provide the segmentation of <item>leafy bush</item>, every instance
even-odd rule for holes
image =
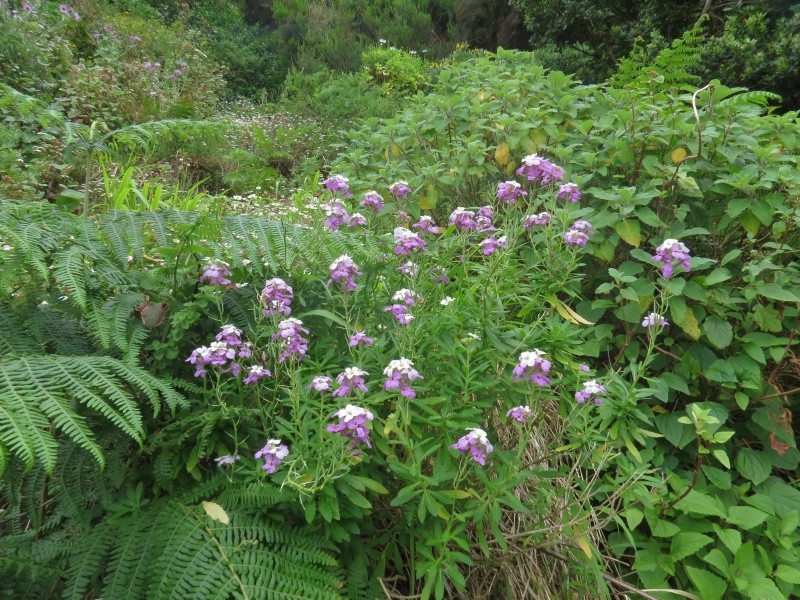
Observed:
[[[425,63],[417,56],[415,51],[406,51],[392,47],[379,46],[370,49],[363,54],[361,58],[362,65],[368,74],[369,80],[381,84],[387,93],[411,94],[422,88],[426,80],[426,72]]]

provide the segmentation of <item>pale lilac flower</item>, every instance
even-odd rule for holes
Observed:
[[[322,203],[322,207],[325,211],[327,217],[325,222],[324,227],[332,231],[336,231],[344,224],[349,222],[350,217],[343,203],[338,199],[334,198],[328,202]]]
[[[528,418],[532,416],[532,409],[528,406],[517,406],[507,411],[507,417],[511,418],[521,423],[525,423]]]
[[[587,220],[579,220],[572,224],[572,225],[568,231],[563,234],[563,239],[568,246],[582,247],[588,243],[589,237],[593,232],[591,225]]]
[[[406,181],[400,181],[394,183],[389,187],[389,191],[398,199],[401,199],[411,193],[411,189]]]
[[[371,208],[375,212],[380,212],[384,207],[383,198],[376,191],[372,190],[365,193],[362,200],[359,205],[367,208]]]
[[[589,373],[591,370],[589,366],[587,364],[581,363],[580,365],[579,363],[578,369],[583,372]]]
[[[142,38],[140,36],[136,35],[129,35],[128,38],[130,42],[134,43],[138,43],[142,42]]]
[[[306,390],[314,389],[316,391],[323,393],[331,391],[332,378],[326,376],[315,376],[306,388]]]
[[[224,455],[214,459],[215,463],[220,467],[233,464],[241,459],[241,455]]]
[[[350,215],[347,221],[347,225],[350,227],[366,226],[367,222],[366,218],[360,213],[354,213]]]
[[[424,215],[420,217],[418,222],[412,225],[412,227],[422,232],[429,233],[434,235],[439,233],[439,228],[435,224],[431,216]]]
[[[660,314],[655,312],[651,312],[643,319],[642,323],[642,327],[649,328],[661,327],[668,326],[669,322]]]
[[[497,196],[499,200],[508,204],[513,205],[519,197],[527,196],[528,192],[522,189],[520,184],[515,181],[507,181],[505,182],[501,182],[498,186]]]
[[[303,333],[308,335],[309,331],[303,327],[302,321],[291,317],[278,323],[278,332],[271,336],[272,341],[280,341],[282,345],[282,350],[279,356],[279,362],[283,362],[288,359],[293,358],[297,360],[302,360],[307,356],[308,340],[303,337]]]
[[[25,12],[29,13],[33,13],[34,12],[34,8],[32,4],[30,2],[26,1],[22,3],[22,10]]]
[[[449,224],[453,225],[459,231],[472,231],[477,230],[479,226],[475,218],[475,212],[467,210],[463,207],[457,207],[451,214],[449,218]]]
[[[409,254],[414,250],[418,250],[422,252],[426,251],[425,241],[418,235],[403,227],[396,227],[393,233],[395,248],[394,250],[397,255],[405,255]]]
[[[691,266],[690,261],[689,249],[681,242],[675,239],[667,239],[658,246],[653,259],[664,264],[661,266],[663,279],[671,279],[674,267],[681,266],[686,272],[690,271]]]
[[[434,283],[446,285],[450,285],[450,281],[447,276],[447,272],[445,268],[440,266],[436,266],[431,269],[431,274],[434,279]]]
[[[231,280],[227,279],[231,274],[228,268],[228,263],[220,260],[214,260],[206,259],[210,261],[203,268],[203,272],[198,280],[202,283],[207,283],[213,285],[229,286],[232,284]]]
[[[544,226],[548,225],[552,219],[552,215],[548,211],[544,211],[537,214],[532,214],[527,216],[523,218],[522,224],[525,229],[529,229],[535,225],[539,225]]]
[[[342,192],[342,195],[346,198],[352,198],[353,196],[350,192],[349,183],[349,179],[339,174],[336,174],[329,177],[323,181],[323,185],[329,190],[334,193],[338,192]]]
[[[272,372],[261,365],[252,365],[249,369],[249,373],[247,377],[242,381],[246,385],[258,382],[261,378],[268,377],[272,376]]]
[[[405,275],[412,278],[416,276],[419,272],[419,268],[417,264],[412,261],[408,261],[396,269]]]
[[[262,468],[268,473],[273,474],[280,465],[283,459],[289,454],[289,450],[287,446],[282,444],[280,439],[270,439],[262,449],[255,453],[255,458],[264,458],[265,462]]]
[[[399,360],[392,360],[384,370],[387,380],[384,384],[384,390],[388,391],[393,390],[398,390],[404,396],[408,398],[412,398],[416,397],[416,393],[409,385],[410,381],[423,378],[415,368],[412,361],[401,357]]]
[[[560,185],[557,195],[557,199],[566,199],[567,201],[575,203],[580,201],[582,196],[579,188],[577,184],[571,182]]]
[[[293,288],[285,283],[284,279],[274,278],[267,281],[260,297],[263,305],[262,314],[265,316],[270,316],[282,314],[287,316],[291,314],[291,305],[293,298]]]
[[[468,433],[460,438],[456,443],[449,447],[463,453],[469,452],[471,459],[481,465],[485,465],[486,456],[493,451],[493,447],[489,441],[485,431],[478,428],[467,428]]]
[[[393,305],[384,307],[384,311],[390,312],[400,325],[406,326],[415,318],[408,311],[408,307],[403,304],[393,304]]]
[[[545,185],[559,181],[563,179],[564,173],[562,168],[552,163],[548,160],[536,154],[531,154],[524,158],[522,164],[515,172],[519,175],[523,175],[530,181],[538,181],[541,185]]]
[[[330,424],[326,427],[329,432],[338,433],[351,440],[352,444],[355,445],[362,443],[371,448],[369,437],[370,431],[367,425],[367,423],[375,418],[369,410],[353,405],[349,404],[344,408],[333,414],[338,419],[337,423]]]
[[[493,224],[492,221],[494,217],[494,209],[488,205],[478,209],[476,216],[476,222],[478,230],[482,232],[492,231],[496,229]]]
[[[222,327],[219,333],[215,337],[216,342],[223,342],[229,346],[235,347],[242,345],[241,334],[242,336],[242,331],[234,326],[229,324]]]
[[[408,306],[413,306],[415,303],[415,299],[417,295],[415,291],[408,289],[404,288],[395,292],[392,297],[392,301],[396,303],[402,303]]]
[[[186,361],[194,365],[196,370],[194,376],[199,377],[206,375],[206,366],[213,366],[226,367],[230,361],[230,370],[234,375],[238,375],[240,368],[238,364],[234,362],[236,357],[236,348],[229,346],[224,342],[216,341],[211,343],[208,347],[204,346],[194,349],[191,355]]]
[[[345,292],[352,291],[356,289],[355,277],[362,274],[355,262],[347,255],[342,255],[330,265],[330,274],[331,280],[339,284]]]
[[[513,381],[518,381],[521,379],[527,380],[541,387],[548,386],[551,382],[547,375],[552,365],[550,361],[544,358],[545,352],[537,349],[520,353],[518,364],[513,369]]]
[[[483,254],[486,255],[490,255],[499,249],[507,249],[508,247],[507,236],[502,236],[498,238],[491,236],[490,237],[482,241],[479,245]]]
[[[373,344],[373,340],[370,336],[369,338],[364,331],[357,331],[349,338],[348,346],[352,347],[365,346],[370,346]]]
[[[596,405],[600,406],[603,401],[601,397],[606,392],[606,388],[600,384],[595,380],[589,380],[583,384],[583,390],[576,392],[575,397],[578,403],[582,404],[589,400],[593,399]]]
[[[176,79],[182,76],[183,74],[181,70],[179,69],[175,69],[171,75],[172,80],[173,79]]]
[[[367,389],[364,378],[369,373],[357,367],[348,367],[336,377],[340,387],[333,391],[332,396],[341,397],[349,395],[354,389],[362,392],[367,392]]]

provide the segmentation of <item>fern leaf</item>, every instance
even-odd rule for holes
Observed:
[[[93,583],[98,579],[101,566],[105,563],[108,550],[112,544],[114,531],[107,522],[98,525],[87,531],[83,531],[76,546],[70,554],[74,558],[70,562],[70,567],[67,574],[67,582],[62,594],[63,600],[83,600]]]
[[[53,258],[53,272],[61,287],[61,291],[76,303],[80,308],[85,310],[87,306],[86,277],[86,267],[83,252],[78,246],[72,246],[55,254]]]

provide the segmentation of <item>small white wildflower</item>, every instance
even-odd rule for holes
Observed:
[[[452,297],[448,296],[439,301],[442,306],[447,306],[456,300]]]

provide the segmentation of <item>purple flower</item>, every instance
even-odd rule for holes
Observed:
[[[402,303],[408,306],[413,306],[415,303],[415,299],[417,295],[415,291],[408,289],[404,288],[395,292],[391,300],[396,303]]]
[[[352,213],[347,220],[347,226],[352,227],[364,226],[368,223],[366,219],[361,213]]]
[[[224,325],[215,337],[216,342],[223,342],[229,346],[236,347],[242,345],[241,334],[242,336],[242,331],[233,325]]]
[[[383,198],[376,191],[372,190],[365,193],[362,200],[359,205],[367,208],[371,208],[375,212],[380,212],[384,207]]]
[[[419,268],[417,264],[412,261],[408,261],[396,269],[408,277],[415,277],[419,272]]]
[[[334,174],[323,181],[323,185],[329,190],[334,193],[338,192],[342,192],[342,195],[346,198],[352,198],[353,196],[350,192],[349,183],[348,185],[349,179],[339,174]]]
[[[479,243],[481,250],[484,255],[490,255],[499,249],[507,249],[508,247],[507,236],[502,236],[498,238],[491,236]]]
[[[302,360],[307,356],[308,340],[304,338],[302,334],[307,334],[310,332],[302,326],[302,321],[294,318],[289,318],[278,323],[278,332],[272,335],[271,340],[282,342],[282,351],[279,357],[279,362],[283,362],[288,359],[293,358],[297,360]]]
[[[196,370],[194,376],[199,377],[206,375],[206,366],[213,366],[226,367],[230,360],[230,371],[237,376],[240,368],[238,364],[234,362],[236,357],[236,349],[221,341],[216,341],[211,343],[208,347],[204,346],[195,349],[186,361],[194,365]]]
[[[395,247],[394,251],[398,255],[408,255],[414,250],[418,250],[423,252],[426,250],[425,241],[418,235],[403,227],[396,227],[393,232]]]
[[[348,292],[356,289],[355,277],[362,274],[355,262],[347,255],[342,255],[333,262],[330,266],[330,276],[331,280],[337,283],[341,286],[343,291]]]
[[[456,443],[449,447],[462,453],[469,452],[471,459],[481,465],[485,465],[486,456],[493,451],[493,446],[489,443],[487,435],[484,430],[477,428],[467,428],[468,433],[460,438]]]
[[[232,282],[226,278],[232,275],[228,269],[228,263],[220,260],[216,260],[206,259],[210,261],[203,268],[203,272],[198,280],[202,283],[207,283],[211,285],[231,286]]]
[[[241,455],[224,455],[214,459],[215,463],[220,467],[233,464],[241,459]]]
[[[454,226],[459,231],[472,231],[477,230],[479,226],[476,220],[474,211],[467,210],[463,207],[457,207],[451,214],[449,218],[449,224]]]
[[[351,440],[352,445],[364,444],[371,449],[369,438],[370,431],[366,423],[374,419],[373,414],[369,411],[360,407],[349,404],[344,408],[333,414],[338,419],[337,423],[330,424],[326,427],[329,432],[338,433]]]
[[[575,203],[580,201],[582,196],[579,187],[574,183],[571,182],[560,185],[557,195],[557,199],[566,199],[567,201]]]
[[[590,367],[586,364],[581,363],[580,365],[579,363],[578,369],[583,372],[589,373],[591,371]]]
[[[181,70],[179,69],[175,69],[172,74],[171,77],[172,79],[176,79],[182,76],[183,74]]]
[[[522,189],[520,184],[515,181],[505,181],[507,182],[502,182],[498,185],[497,196],[499,200],[508,204],[513,205],[519,197],[528,195],[528,192]]]
[[[583,390],[576,392],[575,397],[578,403],[582,404],[589,400],[593,399],[596,405],[600,406],[603,401],[601,397],[606,392],[606,388],[600,384],[595,380],[589,380],[583,384]]]
[[[404,396],[408,398],[412,398],[416,397],[416,393],[408,384],[415,379],[424,379],[415,368],[412,361],[401,357],[399,360],[392,360],[384,370],[387,379],[383,386],[386,391],[397,390]]]
[[[291,305],[293,298],[293,288],[280,278],[274,278],[267,281],[260,297],[263,305],[262,314],[265,316],[270,316],[282,314],[287,316],[291,314]]]
[[[384,311],[391,312],[393,317],[395,318],[400,325],[406,326],[415,318],[408,311],[408,307],[403,304],[393,304],[393,305],[384,307]]]
[[[653,259],[664,264],[661,266],[663,279],[671,279],[674,267],[681,266],[686,272],[690,271],[691,266],[690,261],[689,249],[681,242],[675,239],[666,239],[657,249]]]
[[[528,418],[532,416],[532,411],[530,407],[526,406],[517,406],[507,411],[507,417],[511,418],[521,423],[525,423]]]
[[[549,224],[553,216],[548,212],[544,211],[537,214],[532,214],[527,216],[523,218],[522,224],[525,229],[529,229],[535,225],[545,226]]]
[[[545,158],[541,157],[536,154],[526,156],[523,160],[522,165],[516,170],[516,174],[525,176],[530,181],[538,181],[541,185],[545,185],[559,181],[563,179],[564,173],[562,168],[555,165]]]
[[[267,369],[261,365],[252,365],[249,369],[249,373],[243,382],[246,385],[253,383],[255,383],[259,380],[264,377],[271,377],[272,373]]]
[[[589,240],[589,237],[593,232],[591,225],[587,220],[579,220],[572,224],[572,225],[568,231],[563,234],[563,238],[566,244],[570,246],[581,247],[586,246]]]
[[[401,199],[408,195],[412,191],[407,182],[402,180],[396,182],[389,186],[389,190],[397,199]]]
[[[643,319],[642,323],[642,327],[649,328],[661,327],[668,326],[669,322],[660,314],[655,312],[651,312]]]
[[[513,381],[518,381],[521,379],[527,380],[541,387],[548,386],[551,382],[547,375],[552,365],[550,361],[544,358],[546,352],[536,349],[532,351],[527,351],[520,354],[518,363],[513,370]]]
[[[339,387],[332,394],[332,396],[339,397],[343,397],[349,395],[354,389],[362,392],[367,392],[367,388],[363,377],[369,374],[367,372],[357,367],[349,367],[337,376],[337,380]]]
[[[435,224],[431,216],[423,215],[425,216],[421,216],[418,222],[412,225],[412,227],[422,232],[429,233],[434,235],[439,233],[439,228]]]
[[[440,266],[436,266],[431,269],[431,275],[434,279],[434,283],[446,285],[450,285],[450,281],[447,276],[447,272],[445,268]]]
[[[370,346],[373,344],[373,340],[370,336],[369,338],[364,331],[357,331],[349,338],[348,346],[352,347],[365,346]]]
[[[25,12],[29,13],[33,13],[34,12],[34,8],[32,4],[27,1],[22,3],[22,10]]]
[[[306,390],[313,389],[321,393],[323,393],[331,391],[331,387],[332,381],[330,377],[324,376],[315,376],[306,388]]]
[[[136,35],[129,35],[128,38],[130,42],[134,43],[138,43],[142,42],[142,38],[140,36]]]
[[[283,459],[289,454],[289,450],[287,446],[282,444],[280,439],[270,439],[262,449],[255,453],[255,459],[264,458],[265,462],[262,468],[268,473],[273,474],[280,465]]]
[[[333,199],[329,202],[326,202],[321,205],[325,211],[327,218],[324,224],[324,227],[333,231],[337,231],[343,224],[347,224],[349,221],[349,215],[343,203],[338,199]]]
[[[496,229],[493,225],[492,221],[494,217],[494,211],[492,207],[487,205],[478,210],[476,216],[476,222],[478,230],[482,232],[492,231]]]

